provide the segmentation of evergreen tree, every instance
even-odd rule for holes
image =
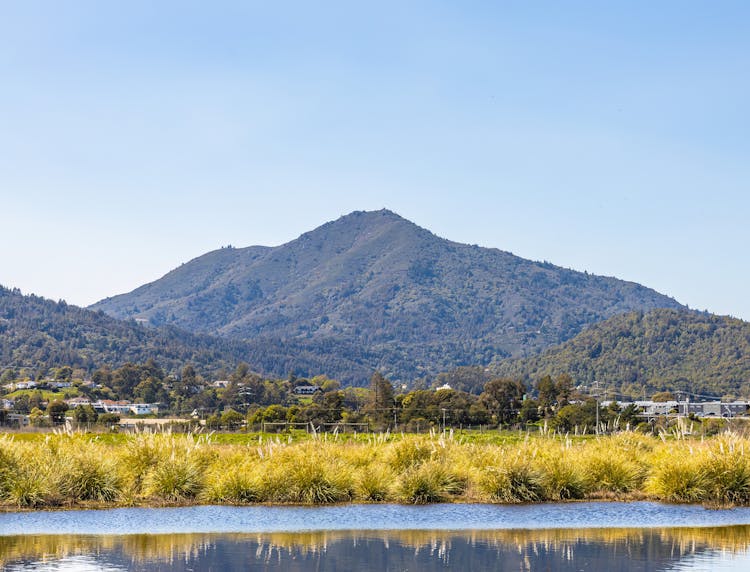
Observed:
[[[370,380],[370,401],[368,409],[371,417],[374,423],[383,425],[386,424],[391,417],[395,405],[394,400],[394,391],[391,382],[380,373],[375,371]]]

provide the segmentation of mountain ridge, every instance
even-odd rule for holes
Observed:
[[[17,289],[11,289],[0,286],[0,368],[43,370],[64,365],[83,368],[86,372],[105,365],[117,367],[129,362],[144,362],[152,357],[169,371],[178,371],[189,362],[200,372],[208,374],[223,369],[231,369],[248,355],[247,345],[241,342],[185,332],[172,327],[149,328],[130,321],[119,320],[105,314],[70,305],[63,301],[57,302],[33,295],[24,295]]]
[[[120,318],[139,318],[153,325],[171,325],[194,332],[250,341],[265,339],[307,347],[311,353],[328,351],[326,347],[358,346],[371,357],[367,362],[397,379],[411,379],[465,364],[487,364],[502,358],[529,355],[574,336],[588,325],[626,311],[684,307],[676,301],[640,284],[562,268],[546,262],[529,261],[502,250],[468,245],[442,238],[386,209],[378,211],[356,211],[302,234],[299,238],[275,247],[255,246],[215,250],[198,257],[134,291],[102,300],[90,307]]]
[[[570,374],[578,383],[591,384],[595,379],[604,388],[631,396],[660,391],[679,391],[706,396],[750,396],[750,323],[737,318],[689,310],[656,309],[649,312],[634,312],[618,315],[590,326],[573,338],[529,358],[510,360],[492,364],[490,368],[495,375],[521,377],[532,384],[546,375]]]

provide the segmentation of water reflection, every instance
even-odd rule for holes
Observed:
[[[114,571],[141,570],[150,572],[240,570],[356,570],[360,571],[441,570],[452,569],[574,572],[579,570],[636,571],[697,570],[747,570],[750,566],[750,525],[717,528],[550,530],[521,531],[517,530],[452,532],[440,531],[351,531],[263,534],[197,534],[98,536],[65,535],[0,537],[0,562],[4,570]]]

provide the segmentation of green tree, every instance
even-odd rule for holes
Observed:
[[[260,414],[260,421],[267,422],[285,422],[287,418],[288,409],[278,403],[267,407],[263,410],[259,410]]]
[[[41,409],[34,407],[29,414],[29,420],[32,426],[37,427],[41,427],[45,425],[45,416]]]
[[[570,431],[577,427],[582,430],[585,427],[593,431],[596,429],[596,415],[597,403],[595,399],[589,398],[584,403],[569,404],[559,409],[553,421],[553,425],[560,431]],[[606,412],[600,409],[600,419],[605,419]]]
[[[206,427],[210,429],[219,429],[221,426],[221,416],[218,414],[211,414],[206,420]]]
[[[72,367],[68,366],[64,366],[57,369],[55,376],[55,380],[64,382],[71,381],[73,375],[73,371]]]
[[[373,423],[381,425],[387,424],[392,415],[394,404],[394,391],[391,382],[380,373],[376,371],[371,377],[370,382],[370,402],[368,407]]]
[[[539,380],[537,384],[538,401],[545,415],[551,414],[553,409],[557,402],[558,395],[557,386],[550,375],[546,375]]]
[[[98,418],[98,414],[91,405],[78,405],[73,412],[75,420],[79,423],[95,423]]]
[[[525,423],[532,423],[538,421],[540,417],[539,412],[540,407],[538,401],[533,399],[527,399],[522,402],[519,413],[520,420]]]
[[[675,397],[673,393],[666,391],[662,391],[660,392],[654,393],[652,397],[652,401],[657,402],[661,402],[674,401]]]
[[[163,382],[156,378],[152,377],[148,377],[139,383],[133,390],[133,396],[145,403],[152,403],[165,401],[167,397],[166,391],[163,385]]]
[[[13,410],[18,413],[28,414],[33,408],[30,404],[30,399],[28,394],[22,394],[14,400],[13,406]]]
[[[112,375],[112,384],[113,388],[121,398],[128,398],[132,397],[135,388],[141,381],[141,372],[139,367],[131,363],[126,363],[121,367],[114,371]]]
[[[36,408],[42,409],[45,405],[43,393],[39,390],[35,390],[30,394],[29,399],[29,406],[31,409]]]
[[[102,425],[115,425],[119,423],[121,418],[119,414],[111,413],[104,413],[98,416],[97,422]]]
[[[68,405],[63,401],[59,400],[56,400],[49,403],[46,411],[51,423],[55,425],[60,425],[65,423],[65,414],[68,409]]]
[[[235,430],[242,426],[245,419],[244,415],[234,410],[231,409],[224,412],[221,417],[221,425],[231,430]]]
[[[506,378],[500,378],[489,381],[486,385],[483,392],[480,396],[480,401],[490,413],[494,415],[498,423],[505,425],[512,423],[518,420],[518,413],[521,405],[521,401],[525,392],[525,387],[522,381],[518,379]]]

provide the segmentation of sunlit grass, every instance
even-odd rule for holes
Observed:
[[[126,506],[209,503],[230,504],[269,503],[314,505],[347,502],[395,502],[419,504],[438,502],[521,503],[609,498],[648,498],[670,502],[699,502],[714,505],[750,505],[750,439],[730,434],[703,440],[699,438],[659,438],[633,433],[579,439],[553,434],[521,434],[518,438],[495,443],[467,439],[458,434],[405,435],[401,434],[325,435],[297,439],[280,435],[257,435],[232,443],[212,435],[178,435],[144,432],[111,439],[107,436],[76,433],[60,433],[25,439],[9,436],[0,437],[0,504],[8,509],[59,506]]]

